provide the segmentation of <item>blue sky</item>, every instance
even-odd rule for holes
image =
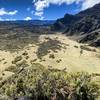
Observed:
[[[93,6],[95,4],[100,2],[100,0],[33,0],[35,1],[31,0],[0,0],[0,18],[1,22],[3,20],[24,20],[39,19],[44,20],[42,19],[47,20],[55,20],[55,19],[63,17],[65,13],[75,14],[79,12],[80,11]]]

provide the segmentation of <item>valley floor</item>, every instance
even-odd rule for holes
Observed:
[[[29,44],[29,45],[25,47],[21,50],[17,52],[4,51],[0,51],[0,70],[1,74],[0,76],[4,79],[10,76],[15,73],[8,71],[4,71],[8,68],[17,64],[19,64],[24,61],[25,62],[29,65],[31,65],[31,63],[39,63],[46,67],[46,68],[55,69],[65,70],[68,72],[79,72],[83,71],[91,73],[96,73],[100,74],[100,49],[99,49],[92,47],[87,46],[89,45],[83,44],[77,43],[77,42],[70,39],[64,35],[60,34],[57,34],[53,35],[41,35],[39,38],[39,45],[33,44]],[[19,56],[19,60],[14,63],[11,63],[15,60],[14,59],[18,58]],[[56,47],[58,44],[58,48]],[[55,49],[57,50],[52,50]],[[40,58],[38,57],[41,56]]]

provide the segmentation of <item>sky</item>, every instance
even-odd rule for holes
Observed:
[[[100,3],[100,0],[0,0],[0,21],[21,20],[37,20],[35,19],[44,20],[55,20],[62,17],[67,13],[71,14],[75,14],[81,11],[91,7],[98,3]]]

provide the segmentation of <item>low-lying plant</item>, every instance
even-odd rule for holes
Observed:
[[[64,71],[60,70],[51,70],[47,69],[43,66],[37,63],[35,63],[30,67],[28,67],[22,71],[20,73],[16,74],[7,80],[0,88],[0,95],[6,95],[5,97],[11,98],[8,100],[11,100],[17,98],[26,97],[31,98],[33,98],[28,100],[96,100],[97,96],[98,98],[100,86],[93,80],[93,76],[89,74],[84,72],[76,73],[68,73]]]

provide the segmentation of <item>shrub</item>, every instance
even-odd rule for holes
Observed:
[[[29,59],[29,56],[24,57],[27,59]]]
[[[2,64],[6,64],[7,62],[6,61]]]
[[[18,62],[22,60],[22,56],[17,56],[14,60],[13,62],[12,60],[12,64],[16,64]]]
[[[55,62],[59,63],[63,60],[60,59]]]
[[[49,57],[50,58],[54,59],[55,58],[54,54],[50,54]]]
[[[80,46],[80,48],[87,51],[96,52],[96,49],[92,49],[88,47],[84,46]]]
[[[49,39],[49,40],[40,44],[37,52],[36,53],[39,59],[42,59],[42,57],[48,54],[48,52],[49,54],[51,49],[53,52],[57,52],[57,50],[61,50],[62,46],[61,47],[61,42],[57,40],[55,40]]]
[[[77,48],[79,47],[75,45],[74,47]]]
[[[26,50],[22,55],[27,56],[28,54]]]
[[[0,89],[0,94],[5,94],[9,97],[15,96],[14,97],[22,96],[26,96],[34,98],[31,100],[96,100],[97,96],[98,98],[100,86],[94,81],[93,80],[93,76],[87,73],[81,72],[83,73],[68,73],[64,71],[58,70],[49,70],[44,67],[41,65],[37,63],[35,63],[31,66],[33,67],[28,67],[28,68],[23,70],[21,73],[17,74],[16,74],[10,78],[3,84],[2,85]]]
[[[9,66],[6,70],[7,71],[8,71],[16,73],[20,72],[20,70],[24,69],[24,68],[29,66],[25,60],[24,60],[19,63],[18,64]]]

